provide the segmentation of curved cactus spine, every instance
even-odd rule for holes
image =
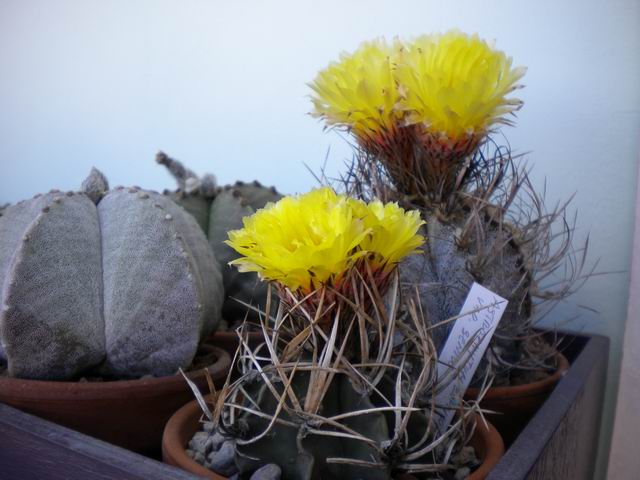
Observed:
[[[247,475],[266,463],[277,463],[282,470],[284,479],[304,480],[358,478],[389,480],[398,473],[445,470],[448,456],[461,439],[463,424],[476,407],[472,405],[461,405],[461,417],[445,432],[436,432],[432,422],[435,392],[446,385],[435,376],[435,350],[414,303],[410,314],[399,318],[399,276],[394,276],[389,294],[383,299],[377,293],[358,288],[353,303],[379,305],[371,317],[386,320],[381,324],[361,322],[364,311],[358,308],[355,318],[337,313],[328,326],[322,326],[311,318],[299,323],[286,320],[290,310],[282,301],[274,318],[262,321],[263,343],[251,348],[244,330],[237,331],[241,340],[236,367],[243,373],[238,380],[224,386],[214,410],[215,426],[226,436],[235,439],[237,464],[241,475]],[[393,340],[400,332],[404,340],[394,346]],[[363,278],[350,277],[347,281],[364,282]],[[320,290],[313,295],[324,295]]]
[[[543,197],[529,184],[527,166],[517,167],[509,147],[497,146],[492,137],[501,125],[515,125],[508,116],[521,108],[524,102],[509,95],[518,89],[526,68],[512,68],[512,59],[478,36],[452,30],[443,34],[427,35],[412,40],[389,43],[383,39],[363,43],[354,53],[346,54],[319,73],[311,84],[314,109],[312,115],[323,119],[327,125],[347,130],[356,141],[356,157],[343,182],[350,193],[365,199],[377,197],[385,201],[396,201],[409,208],[419,208],[433,235],[422,259],[409,258],[402,269],[405,282],[422,290],[423,309],[428,315],[439,343],[447,334],[447,321],[459,314],[459,306],[474,280],[499,293],[510,302],[486,357],[497,372],[510,370],[516,365],[528,370],[556,368],[553,347],[534,358],[526,345],[537,343],[533,325],[552,308],[554,303],[567,297],[589,274],[582,276],[586,249],[572,249],[573,226],[565,218],[567,204],[546,211]],[[375,96],[366,86],[378,85]]]
[[[475,378],[477,385],[488,371],[508,378],[515,366],[555,369],[554,349],[546,349],[542,357],[531,351],[529,343],[537,339],[534,327],[554,306],[572,293],[590,274],[584,274],[586,248],[573,249],[573,225],[567,219],[568,202],[559,204],[548,212],[544,200],[529,181],[526,165],[518,167],[508,148],[497,146],[488,140],[468,161],[457,174],[456,189],[441,201],[435,202],[422,193],[398,191],[387,175],[384,165],[368,152],[360,151],[344,181],[348,188],[366,198],[378,197],[386,201],[398,201],[404,205],[420,209],[427,224],[429,242],[423,250],[423,255],[407,258],[400,267],[403,282],[409,291],[418,288],[428,324],[440,326],[431,330],[438,349],[446,338],[450,325],[447,320],[457,316],[472,283],[476,281],[510,301]],[[555,277],[557,282],[548,282],[549,277]],[[552,285],[546,288],[545,281]]]
[[[400,267],[402,279],[407,284],[418,288],[422,300],[422,307],[433,323],[457,317],[460,313],[466,297],[473,283],[477,282],[510,301],[499,323],[500,335],[493,340],[493,346],[500,349],[502,359],[510,363],[518,362],[521,352],[521,340],[517,339],[523,324],[532,315],[532,302],[530,292],[533,288],[531,273],[526,267],[524,254],[513,233],[507,225],[498,226],[481,222],[473,225],[474,232],[464,232],[466,221],[449,219],[441,220],[432,216],[426,226],[429,242],[422,255],[408,258]],[[445,324],[433,329],[432,334],[436,345],[442,345],[446,339],[450,324]],[[480,379],[484,374],[481,369],[477,374]],[[504,342],[500,336],[506,337]]]
[[[8,362],[9,374],[27,378],[66,379],[92,371],[115,376],[166,375],[190,364],[201,339],[212,331],[219,320],[223,293],[221,273],[204,235],[193,218],[164,196],[134,188],[109,191],[105,177],[95,169],[83,184],[84,191],[63,193],[54,191],[8,208],[0,218],[0,274],[1,288],[0,336],[3,358]]]
[[[310,424],[283,411],[278,417],[283,423],[273,426],[269,434],[254,442],[243,444],[236,443],[236,461],[240,474],[249,474],[262,466],[267,460],[282,467],[284,478],[361,478],[387,480],[391,478],[389,466],[383,463],[380,449],[361,440],[338,436],[327,436],[320,430],[313,429]],[[381,445],[390,438],[385,415],[377,410],[365,415],[362,410],[376,410],[367,396],[358,393],[347,376],[339,373],[332,381],[323,397],[321,415],[326,418],[352,413],[354,417],[347,417],[341,424],[343,428],[376,444]],[[260,411],[272,416],[278,407],[277,399],[263,382],[258,379],[244,384],[244,389],[260,407]],[[270,419],[244,412],[238,420],[250,432],[261,432],[269,429]],[[289,386],[298,398],[303,398],[309,388],[309,372],[295,373]],[[379,468],[358,467],[350,464],[328,463],[324,460],[347,456],[350,460],[381,463]],[[273,386],[282,396],[287,385],[277,383]]]
[[[230,267],[227,263],[238,257],[234,250],[224,244],[229,230],[241,228],[243,217],[250,215],[270,202],[276,201],[282,197],[274,187],[265,187],[256,181],[249,183],[239,181],[234,184],[220,187],[216,186],[215,176],[209,174],[199,177],[180,162],[159,151],[156,157],[156,162],[166,167],[176,181],[178,188],[176,192],[164,191],[168,196],[192,215],[206,234],[223,274],[226,299],[223,306],[223,316],[231,320],[242,319],[248,313],[251,317],[255,317],[254,310],[248,310],[245,304],[249,304],[258,309],[263,309],[266,291],[266,285],[253,273],[240,273],[235,269]]]

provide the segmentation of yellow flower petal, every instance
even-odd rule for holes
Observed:
[[[521,85],[517,83],[525,73],[524,67],[512,68],[512,59],[475,35],[471,36],[457,31],[451,31],[441,35],[425,35],[411,42],[395,41],[391,46],[382,39],[364,43],[352,54],[345,54],[318,74],[310,86],[313,90],[314,116],[322,118],[330,127],[335,125],[350,128],[356,137],[364,143],[374,142],[405,125],[419,125],[424,133],[445,136],[453,141],[472,136],[482,136],[493,124],[512,123],[505,116],[519,109],[522,104],[520,100],[506,97]]]
[[[471,36],[452,30],[442,35],[432,35],[420,37],[406,47],[402,61],[395,70],[395,77],[404,94],[397,107],[406,112],[407,124],[421,124],[430,133],[442,133],[452,139],[458,139],[466,135],[482,134],[495,123],[509,123],[503,116],[520,108],[521,102],[516,99],[507,99],[507,95],[518,87],[517,83],[526,71],[522,68],[511,68],[513,61],[502,52],[493,49],[491,45],[476,35]]]
[[[401,112],[396,112],[395,106],[399,98],[392,72],[395,56],[400,48],[399,44],[389,45],[383,39],[364,43],[352,54],[342,54],[339,62],[332,63],[324,70],[320,72],[310,86],[314,92],[312,99],[314,106],[313,115],[324,119],[328,125],[336,125],[350,127],[356,135],[367,136],[382,129],[390,128]]]
[[[303,195],[286,197],[274,204],[270,204],[244,220],[244,225],[242,229],[229,232],[229,239],[226,243],[243,256],[232,262],[242,272],[250,271],[257,272],[261,278],[276,281],[295,291],[300,289],[308,293],[324,284],[332,284],[341,278],[361,260],[365,258],[372,262],[372,267],[389,270],[404,257],[415,252],[424,242],[424,238],[417,233],[423,223],[417,211],[406,212],[396,204],[366,203],[337,194],[329,188],[321,188]]]

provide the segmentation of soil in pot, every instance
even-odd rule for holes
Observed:
[[[0,375],[0,401],[16,408],[100,439],[146,455],[159,456],[163,429],[167,421],[176,410],[193,398],[193,394],[180,374],[170,376],[142,378],[133,380],[109,380],[88,378],[83,381],[47,381],[19,379]],[[206,375],[202,368],[206,363],[209,374],[218,387],[223,384],[229,371],[231,360],[227,352],[219,347],[204,344],[194,362],[194,367],[187,374],[203,392],[209,391]]]
[[[189,452],[189,446],[195,446],[192,441],[198,432],[203,433],[197,441],[206,444],[207,440],[211,442],[210,448],[214,448],[212,443],[223,442],[221,438],[213,438],[212,426],[202,421],[202,411],[195,400],[184,406],[173,415],[167,424],[164,431],[162,445],[163,460],[169,464],[183,469],[204,478],[215,480],[224,480],[230,477],[223,476],[207,468],[193,458],[197,455],[193,450]],[[478,418],[478,424],[470,443],[478,457],[483,461],[467,476],[457,477],[475,480],[483,480],[498,462],[504,452],[504,445],[499,433],[490,423],[487,428]],[[416,479],[410,475],[403,478]],[[447,477],[442,476],[439,478],[446,479]],[[197,458],[202,461],[207,459]],[[450,478],[455,479],[455,474]]]
[[[486,393],[480,405],[484,409],[497,412],[485,414],[486,418],[495,426],[502,436],[507,447],[508,448],[546,400],[557,384],[569,369],[570,365],[567,359],[560,353],[556,353],[556,360],[557,367],[555,371],[547,374],[534,376],[529,372],[518,375],[516,371],[511,375],[516,380],[507,386],[498,386],[490,388]],[[465,399],[472,400],[477,398],[480,392],[478,388],[468,388],[465,394]],[[533,381],[525,382],[526,378]]]

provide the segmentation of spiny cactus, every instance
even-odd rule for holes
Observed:
[[[223,307],[223,316],[229,320],[240,320],[248,313],[254,318],[253,311],[247,312],[247,308],[236,300],[263,308],[266,288],[254,273],[240,273],[235,269],[227,264],[239,256],[223,242],[227,237],[227,232],[242,227],[242,218],[250,215],[270,202],[276,201],[282,197],[273,187],[264,187],[258,182],[246,183],[239,181],[232,185],[218,187],[214,176],[209,174],[200,178],[180,162],[168,156],[160,151],[156,157],[157,163],[165,166],[177,181],[178,191],[165,191],[173,200],[194,216],[206,234],[222,271],[226,297]]]
[[[9,207],[0,215],[0,306],[0,356],[7,362],[10,375],[23,378],[64,380],[91,372],[120,377],[171,374],[191,363],[201,338],[213,331],[219,321],[223,294],[221,273],[204,235],[192,217],[165,196],[134,187],[109,190],[105,177],[94,168],[79,192],[62,192],[55,190]]]
[[[523,103],[509,94],[523,86],[518,83],[526,69],[512,67],[511,59],[477,36],[454,31],[389,44],[382,40],[364,44],[352,54],[346,54],[319,73],[312,85],[315,116],[322,118],[327,125],[347,128],[357,141],[356,158],[343,180],[348,193],[367,199],[376,197],[386,201],[396,201],[407,208],[418,208],[427,224],[428,243],[422,257],[410,257],[400,269],[407,290],[419,289],[424,312],[433,328],[434,339],[439,347],[447,335],[449,319],[456,317],[473,282],[478,282],[510,301],[485,358],[497,374],[516,366],[555,367],[555,354],[529,360],[526,340],[537,335],[531,330],[537,319],[535,309],[566,297],[581,276],[581,252],[572,250],[572,225],[565,220],[566,204],[547,212],[543,198],[529,183],[526,167],[516,167],[509,148],[495,146],[490,136],[498,125],[513,125],[510,117]]]
[[[554,369],[556,358],[553,348],[544,349],[544,355],[530,343],[539,340],[533,328],[554,306],[575,291],[588,275],[584,273],[586,247],[576,250],[573,246],[573,225],[567,218],[568,203],[562,203],[547,211],[544,200],[530,182],[525,167],[516,167],[509,150],[487,142],[468,159],[467,170],[457,173],[461,183],[440,201],[433,203],[425,193],[399,191],[389,179],[384,164],[367,152],[360,151],[345,179],[348,186],[366,197],[372,196],[399,201],[404,205],[420,209],[426,221],[425,234],[429,239],[421,255],[408,258],[399,268],[404,287],[408,290],[419,289],[423,312],[432,327],[431,334],[438,348],[444,343],[451,325],[447,320],[457,317],[473,283],[477,282],[508,300],[508,304],[475,378],[476,385],[488,371],[498,376],[497,381],[507,385],[514,367],[542,369]]]
[[[418,232],[422,222],[417,211],[406,211],[394,204],[367,203],[321,188],[300,196],[286,198],[254,214],[241,230],[230,232],[228,244],[243,255],[232,263],[244,271],[257,271],[263,279],[272,281],[281,301],[275,314],[259,316],[264,342],[254,347],[246,337],[246,323],[238,332],[241,341],[235,364],[241,375],[237,381],[224,384],[211,417],[220,433],[235,439],[236,465],[244,479],[263,464],[276,463],[282,470],[284,479],[308,480],[354,478],[388,480],[400,472],[446,471],[449,457],[456,445],[463,444],[460,426],[472,410],[460,403],[461,418],[450,428],[436,426],[435,415],[443,415],[433,396],[453,378],[438,379],[434,349],[415,303],[409,301],[407,312],[400,317],[398,261],[417,252],[425,240]]]
[[[347,457],[353,460],[383,463],[379,450],[360,440],[338,436],[327,436],[313,432],[313,420],[306,421],[295,414],[284,411],[279,416],[280,422],[274,426],[268,434],[254,442],[236,445],[236,464],[241,474],[249,474],[262,466],[267,460],[280,466],[285,478],[346,478],[390,479],[390,470],[388,465],[378,469],[364,468],[346,464],[326,464],[326,458]],[[383,413],[376,411],[368,396],[356,391],[348,377],[343,374],[335,375],[324,397],[319,415],[329,418],[343,414],[355,414],[342,423],[345,428],[380,445],[390,438],[387,422]],[[278,407],[278,400],[260,378],[246,382],[243,387],[265,414],[273,416]],[[253,433],[263,432],[269,429],[270,418],[246,413],[239,414],[238,423],[245,438]],[[309,388],[309,372],[298,372],[291,381],[290,388],[296,397],[303,399]],[[279,395],[284,395],[285,385],[275,381],[273,385]],[[358,413],[368,409],[375,410],[369,414]]]
[[[414,317],[400,319],[392,297],[398,293],[398,281],[396,277],[391,288],[392,294],[386,300],[390,310],[379,310],[388,323],[364,325],[364,318],[349,321],[336,315],[328,332],[317,325],[301,329],[284,319],[286,306],[283,301],[273,321],[263,323],[264,342],[252,349],[243,330],[238,333],[242,339],[236,366],[243,373],[239,380],[223,387],[214,410],[217,428],[227,437],[235,439],[236,451],[235,463],[243,479],[265,464],[276,463],[283,471],[283,479],[308,480],[351,478],[389,480],[402,472],[437,472],[449,469],[449,458],[465,444],[465,427],[477,407],[460,404],[460,416],[446,432],[438,432],[434,425],[435,392],[445,388],[452,379],[437,379],[435,374],[436,356],[427,332],[421,325],[416,308],[412,309]],[[392,346],[394,332],[403,332],[403,343]],[[337,335],[340,322],[350,323],[345,335]]]
[[[523,238],[523,233],[501,215],[494,204],[466,202],[467,206],[446,211],[438,207],[422,207],[423,216],[427,219],[426,234],[430,240],[422,255],[409,258],[400,266],[401,277],[407,288],[418,288],[422,302],[422,307],[433,325],[456,317],[460,314],[466,297],[475,281],[509,301],[508,305],[500,321],[496,335],[492,339],[490,354],[493,373],[502,373],[523,359],[523,340],[527,336],[533,307],[531,294],[537,290],[533,275],[534,266],[523,247],[527,239]],[[431,330],[434,341],[439,347],[446,340],[451,324],[446,323]],[[490,364],[486,362],[477,372],[477,379],[482,378]]]

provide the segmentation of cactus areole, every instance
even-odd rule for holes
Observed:
[[[205,236],[194,219],[165,196],[134,187],[109,190],[105,177],[94,168],[79,192],[52,191],[6,208],[0,217],[0,359],[5,361],[10,376],[33,379],[66,380],[90,373],[111,377],[159,376],[172,374],[191,363],[201,339],[214,330],[220,318],[223,293],[221,272]]]

